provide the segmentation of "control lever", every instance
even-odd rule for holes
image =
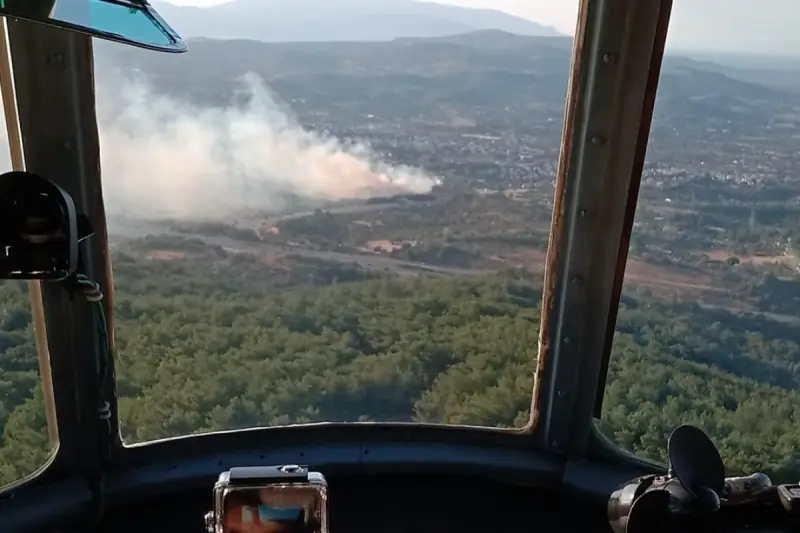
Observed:
[[[667,531],[686,518],[706,517],[717,512],[721,506],[721,497],[725,487],[724,464],[715,446],[701,430],[693,426],[683,425],[674,430],[668,439],[669,472],[664,476],[655,475],[638,478],[622,486],[611,495],[608,507],[610,524],[615,533],[637,533],[641,531]]]
[[[706,435],[696,427],[683,425],[674,430],[668,441],[669,469],[667,475],[653,475],[637,478],[621,486],[611,494],[607,509],[611,528],[616,533],[633,533],[712,532],[754,528],[799,530],[800,522],[800,484],[774,486],[767,474],[757,473],[747,476],[724,478],[724,465],[717,449]]]
[[[779,499],[782,505],[787,512],[794,517],[800,516],[800,485],[780,485],[777,489]]]
[[[739,505],[747,503],[756,503],[768,501],[774,501],[774,497],[775,489],[769,476],[763,473],[755,473],[749,476],[726,478],[723,493],[724,505],[728,506]]]

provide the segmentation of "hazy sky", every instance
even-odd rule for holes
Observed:
[[[573,33],[576,22],[578,2],[574,0],[436,0],[436,3],[459,5],[469,7],[491,8],[503,11],[548,25],[553,26],[565,33]],[[184,5],[209,6],[224,2],[220,0],[168,0],[171,4]]]
[[[670,48],[781,54],[786,55],[800,55],[800,33],[796,30],[800,17],[800,0],[675,0],[669,39]],[[497,9],[555,27],[561,32],[571,34],[575,30],[578,0],[437,0],[438,3],[446,3],[471,7],[485,7]],[[185,5],[209,5],[220,3],[220,0],[168,0],[173,3]]]

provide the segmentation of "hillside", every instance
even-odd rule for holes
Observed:
[[[528,420],[536,358],[540,286],[532,279],[505,274],[478,280],[375,279],[356,267],[295,262],[291,270],[266,266],[262,257],[236,256],[188,241],[153,239],[130,243],[125,251],[115,254],[118,387],[123,435],[134,442],[203,431],[327,420],[417,421],[517,428]],[[735,320],[728,313],[708,311],[694,305],[626,298],[620,315],[604,408],[602,431],[630,450],[664,460],[664,438],[679,423],[701,423],[718,442],[733,472],[756,469],[776,473],[779,479],[796,479],[800,472],[794,453],[800,441],[794,422],[800,418],[800,395],[782,377],[800,359],[800,335],[796,329],[753,318]],[[5,311],[0,316],[0,384],[6,392],[0,400],[0,484],[30,472],[43,462],[46,453],[40,392],[35,394],[36,362],[24,284],[2,283],[0,289]],[[176,251],[171,255],[144,252],[166,246]],[[725,342],[713,343],[706,338],[709,329]]]
[[[206,8],[178,6],[161,1],[153,2],[154,6],[182,36],[222,39],[246,39],[270,42],[325,41],[386,41],[401,37],[429,37],[449,35],[484,29],[493,29],[528,35],[558,35],[555,29],[492,9],[472,9],[413,0],[385,0],[378,2],[367,0],[234,0],[223,4]]]
[[[430,39],[401,38],[390,42],[358,43],[266,43],[244,40],[191,39],[191,52],[183,55],[153,54],[104,42],[96,48],[101,81],[106,72],[135,69],[146,76],[158,91],[206,104],[227,103],[226,95],[234,94],[242,75],[257,73],[284,101],[303,101],[295,110],[332,111],[344,105],[351,111],[405,117],[418,114],[435,116],[443,106],[472,116],[476,108],[501,106],[514,109],[520,119],[542,120],[543,116],[561,118],[573,43],[569,37],[532,37],[491,30]],[[734,121],[749,120],[756,116],[779,116],[794,105],[796,98],[783,89],[753,82],[758,73],[678,56],[670,56],[665,60],[657,112],[670,120],[719,115],[735,108]]]

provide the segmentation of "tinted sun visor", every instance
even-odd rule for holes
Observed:
[[[0,15],[37,22],[67,30],[80,32],[99,38],[157,51],[180,53],[187,50],[185,42],[158,14],[145,0],[0,0]]]

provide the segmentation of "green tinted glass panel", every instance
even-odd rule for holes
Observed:
[[[181,39],[152,9],[149,5],[137,4],[125,1],[95,0],[0,0],[0,14],[7,16],[29,20],[85,33],[102,38],[142,47],[165,51],[180,52],[187,48]]]

